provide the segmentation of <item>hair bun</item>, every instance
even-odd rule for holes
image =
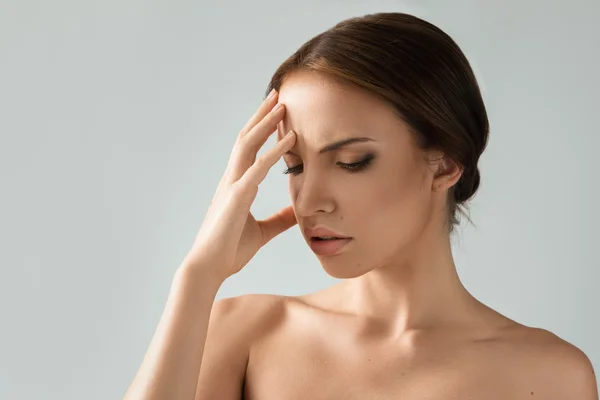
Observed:
[[[472,198],[478,189],[480,184],[480,173],[479,168],[476,167],[473,173],[467,174],[463,174],[455,186],[454,195],[454,199],[456,203],[462,203]]]

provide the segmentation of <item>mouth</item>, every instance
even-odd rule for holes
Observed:
[[[315,237],[311,237],[310,242],[310,247],[316,254],[324,256],[332,256],[338,254],[346,245],[350,243],[353,239],[348,237],[340,238],[330,237],[332,238]]]
[[[311,240],[320,241],[327,241],[338,240],[351,239],[348,237],[311,237]]]

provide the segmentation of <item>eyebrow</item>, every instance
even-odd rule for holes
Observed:
[[[366,137],[352,137],[354,138],[349,138],[338,141],[327,145],[317,152],[321,154],[328,152],[335,151],[354,143],[367,142],[371,142],[376,140]],[[289,151],[284,154],[296,155],[297,154],[291,151]]]

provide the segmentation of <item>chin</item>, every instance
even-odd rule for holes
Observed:
[[[359,277],[371,271],[368,269],[361,268],[361,265],[350,261],[344,257],[344,254],[334,255],[336,256],[324,257],[317,256],[319,259],[322,267],[329,276],[339,279],[351,279]]]

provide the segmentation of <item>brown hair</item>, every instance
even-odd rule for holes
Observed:
[[[456,43],[442,30],[430,23],[414,16],[402,13],[378,13],[347,19],[314,37],[304,44],[277,69],[268,86],[266,94],[274,88],[279,90],[287,74],[299,70],[311,70],[328,74],[333,78],[352,83],[371,91],[390,103],[415,134],[419,148],[440,150],[464,170],[460,179],[449,191],[448,202],[448,214],[449,233],[460,221],[456,216],[457,211],[469,218],[463,204],[474,195],[480,185],[480,175],[477,163],[487,144],[489,128],[487,114],[477,81],[467,59]]]

